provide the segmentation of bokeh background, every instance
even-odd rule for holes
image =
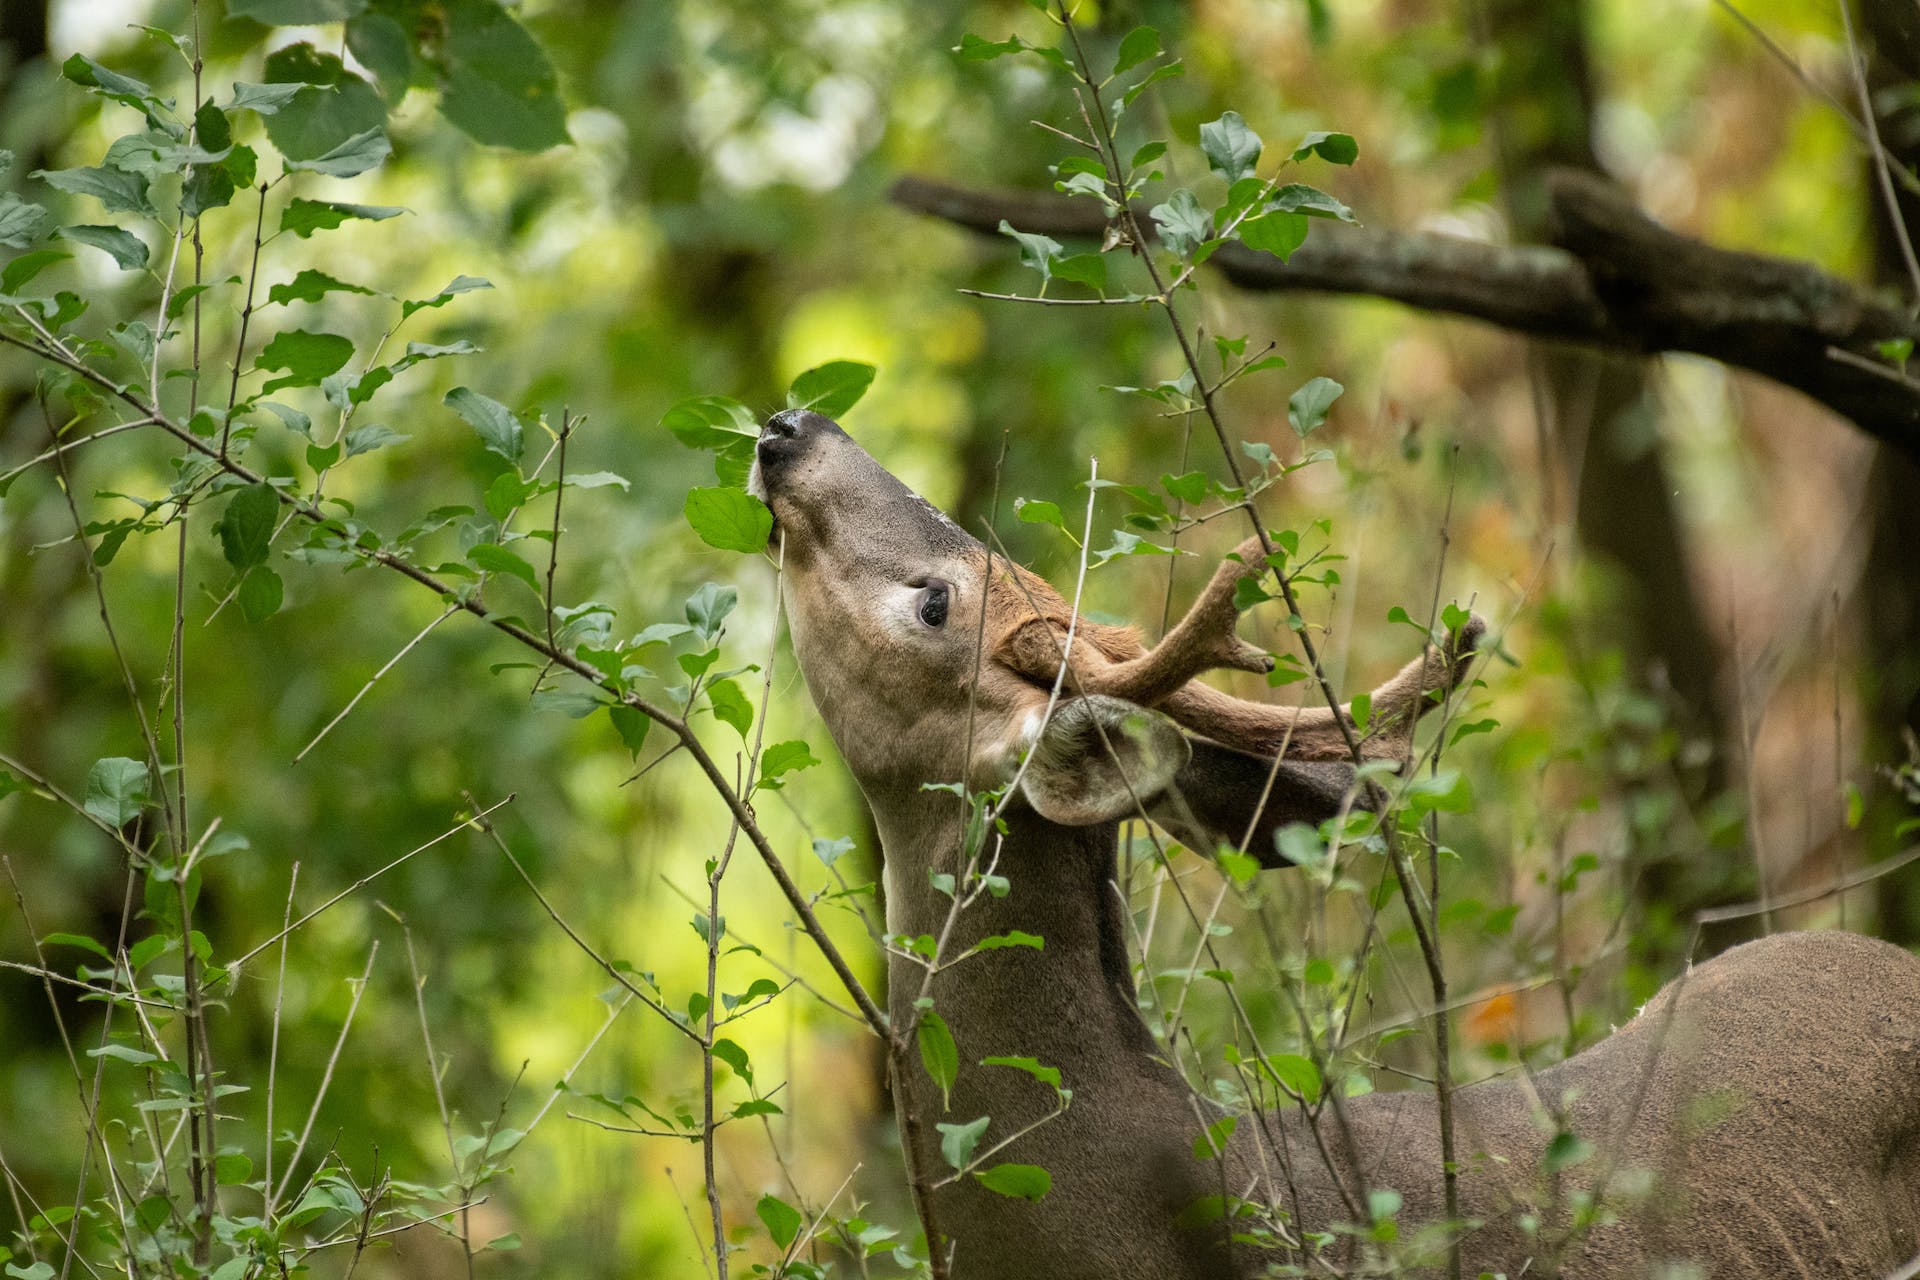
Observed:
[[[1413,653],[1388,609],[1468,600],[1506,635],[1468,717],[1498,720],[1448,753],[1473,783],[1473,811],[1447,817],[1446,948],[1459,1010],[1464,1075],[1564,1053],[1628,1014],[1684,961],[1762,929],[1838,925],[1920,943],[1920,877],[1908,871],[1689,937],[1696,910],[1820,887],[1895,853],[1914,796],[1898,777],[1920,709],[1920,470],[1843,419],[1761,378],[1700,359],[1603,357],[1369,299],[1243,294],[1203,270],[1188,313],[1209,332],[1275,343],[1290,365],[1237,385],[1226,408],[1239,433],[1297,457],[1286,397],[1315,374],[1347,388],[1316,444],[1334,451],[1262,498],[1271,524],[1330,522],[1342,583],[1307,600],[1339,684],[1364,690]],[[496,467],[440,399],[457,382],[547,415],[586,414],[568,463],[632,481],[569,497],[559,595],[613,604],[627,630],[674,619],[703,581],[738,587],[728,664],[774,660],[768,739],[805,738],[826,763],[759,803],[763,821],[810,894],[841,887],[809,842],[848,836],[847,883],[877,877],[875,839],[775,630],[770,565],[703,546],[680,517],[683,495],[712,471],[658,424],[681,398],[722,393],[769,413],[797,373],[832,358],[871,361],[879,376],[846,425],[887,466],[973,528],[990,515],[1013,554],[1064,582],[1073,547],[1012,514],[1016,496],[1080,508],[1088,459],[1128,483],[1221,464],[1207,433],[1101,388],[1173,377],[1178,354],[1148,310],[1019,307],[959,293],[1032,291],[1014,246],[899,209],[887,191],[908,173],[983,187],[1045,189],[1063,144],[1029,122],[1074,123],[1064,86],[1035,60],[958,61],[962,35],[1052,37],[1027,4],[809,0],[532,0],[514,9],[557,69],[571,142],[533,155],[475,144],[418,89],[390,107],[394,157],[373,175],[312,190],[412,214],[267,247],[263,282],[309,267],[418,298],[463,272],[495,285],[410,321],[413,339],[475,342],[485,355],[425,366],[385,392],[376,418],[410,438],[342,472],[335,488],[378,528],[480,496]],[[1897,259],[1857,137],[1840,11],[1814,0],[1459,0],[1136,2],[1082,7],[1101,57],[1136,23],[1152,24],[1186,64],[1127,120],[1128,138],[1167,138],[1174,182],[1204,180],[1197,126],[1234,109],[1276,149],[1314,128],[1353,133],[1359,162],[1309,174],[1370,224],[1517,243],[1545,239],[1543,173],[1554,164],[1600,169],[1664,224],[1718,245],[1805,260],[1898,297]],[[302,911],[452,826],[467,793],[503,809],[499,829],[571,925],[681,1000],[702,983],[705,950],[690,921],[726,817],[683,757],[640,776],[603,716],[580,721],[530,706],[521,653],[461,618],[436,629],[301,763],[293,756],[440,608],[410,583],[281,560],[286,607],[259,626],[215,607],[227,572],[204,525],[189,541],[186,672],[192,805],[252,843],[209,871],[199,923],[228,959],[278,930],[296,862]],[[278,1130],[306,1115],[373,944],[380,948],[316,1122],[315,1141],[364,1175],[437,1182],[448,1165],[415,984],[458,1130],[527,1125],[605,1021],[607,980],[552,924],[487,839],[463,832],[363,889],[293,936],[283,989],[261,959],[214,1020],[233,1141],[259,1154],[272,1008],[282,1000]],[[497,1275],[701,1275],[700,1149],[594,1126],[615,1116],[569,1096],[548,1110],[476,1210],[476,1241],[517,1232],[522,1245],[478,1261]],[[722,1131],[719,1184],[749,1259],[768,1258],[752,1206],[770,1188],[910,1230],[877,1044],[799,987],[732,1028],[785,1113]],[[55,473],[26,471],[0,500],[0,749],[76,791],[95,758],[141,752]],[[195,13],[177,0],[6,0],[0,7],[0,138],[21,191],[31,169],[93,164],[128,121],[57,75],[76,50],[159,85],[182,83],[172,52],[128,24],[190,31]],[[39,1204],[70,1204],[85,1122],[45,993],[29,974],[0,973],[0,1155]],[[0,798],[0,844],[20,888],[0,905],[0,958],[32,963],[32,932],[114,933],[124,872],[112,844],[52,803]],[[698,1098],[699,1057],[685,1041],[629,1007],[584,1061],[573,1084],[668,1111]],[[152,706],[172,624],[175,541],[134,538],[106,570],[115,625]],[[765,954],[728,958],[724,989],[790,970],[833,992],[762,868],[743,857],[725,884],[730,928]],[[1232,538],[1217,525],[1183,539],[1200,557],[1118,559],[1089,578],[1095,614],[1157,626],[1168,587],[1177,606]],[[1916,153],[1913,14],[1870,0],[1859,33],[1890,149]],[[133,436],[75,453],[73,488],[90,515],[166,482],[165,446]],[[211,83],[256,79],[270,50],[303,39],[337,50],[339,27],[271,29],[198,6]],[[1275,873],[1228,908],[1249,967],[1297,943],[1288,879]],[[0,352],[0,471],[47,445],[30,360]],[[1383,1026],[1421,1006],[1408,940],[1389,923],[1364,1007]],[[61,268],[104,316],[152,306],[156,284],[83,251]],[[361,1263],[365,1274],[459,1275],[466,1260],[428,1227]],[[245,270],[247,208],[209,215],[208,278]],[[386,322],[377,300],[333,294],[316,308],[327,328],[372,337]],[[855,913],[827,901],[822,916],[875,984],[883,966]],[[1422,1051],[1404,1042],[1352,1067],[1379,1088],[1403,1087]],[[1184,964],[1192,930],[1166,924],[1145,973]],[[1175,871],[1208,897],[1217,873],[1188,854]],[[56,995],[83,1040],[95,1010]],[[1128,508],[1109,493],[1094,518],[1117,527]],[[1197,991],[1198,1035],[1224,1015]],[[1158,872],[1136,874],[1144,919]],[[1338,912],[1320,942],[1354,936]]]

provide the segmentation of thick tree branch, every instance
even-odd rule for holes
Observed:
[[[1287,262],[1236,244],[1223,245],[1210,261],[1238,286],[1255,291],[1308,291],[1379,296],[1419,308],[1475,318],[1533,336],[1643,352],[1687,351],[1758,372],[1824,403],[1877,437],[1920,459],[1920,384],[1879,355],[1876,344],[1894,338],[1920,339],[1920,325],[1864,291],[1807,263],[1719,249],[1663,228],[1640,212],[1619,188],[1592,174],[1563,169],[1550,178],[1554,247],[1503,246],[1436,234],[1383,231],[1322,222]],[[911,176],[895,182],[894,203],[983,233],[994,233],[1003,219],[1021,230],[1065,237],[1100,238],[1108,225],[1099,204],[1047,193],[982,191]]]

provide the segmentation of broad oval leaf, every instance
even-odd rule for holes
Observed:
[[[718,549],[754,553],[764,550],[771,534],[773,519],[771,511],[759,500],[742,490],[724,486],[692,489],[688,494],[683,508],[686,519],[703,541]]]
[[[861,362],[841,360],[829,362],[803,372],[794,381],[788,393],[787,402],[789,408],[808,410],[837,420],[862,398],[877,373],[875,366]]]
[[[1012,1163],[1002,1163],[974,1175],[979,1182],[990,1190],[1009,1197],[1037,1201],[1047,1195],[1051,1188],[1051,1175],[1047,1170],[1038,1166]]]
[[[88,813],[110,827],[117,829],[132,821],[151,801],[151,776],[147,765],[143,762],[123,757],[99,759],[90,770],[83,806]]]

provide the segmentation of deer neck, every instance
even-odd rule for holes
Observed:
[[[909,1020],[923,990],[952,1030],[960,1050],[963,1079],[988,1075],[1004,1087],[1003,1073],[982,1071],[976,1064],[985,1056],[1029,1056],[1071,1070],[1074,1063],[1091,1063],[1095,1071],[1109,1071],[1117,1057],[1152,1055],[1155,1047],[1137,1013],[1129,961],[1127,909],[1113,882],[1117,824],[1072,828],[1055,825],[1024,809],[1010,810],[993,871],[1007,881],[1004,896],[982,890],[948,923],[953,900],[930,884],[930,873],[958,876],[966,808],[951,794],[923,793],[904,806],[876,807],[885,863],[888,933],[912,939],[946,937],[939,954],[943,969],[928,986],[924,967],[896,953],[889,962],[890,1005],[895,1020]],[[1017,933],[1041,939],[1041,946],[999,946],[953,963],[982,940]],[[995,858],[991,840],[982,863]]]

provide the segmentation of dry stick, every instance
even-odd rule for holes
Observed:
[[[291,867],[289,889],[283,914],[282,942],[272,1018],[265,1109],[264,1176],[262,1184],[263,1197],[273,1185],[273,1153],[276,1140],[273,1128],[276,1091],[276,1074],[288,948],[287,939],[300,866],[297,860]]]
[[[530,1135],[549,1112],[554,1104],[565,1090],[561,1086],[568,1085],[584,1064],[587,1058],[604,1037],[624,1010],[636,998],[630,993],[623,996],[619,1002],[610,1007],[599,1029],[595,1032],[550,1093],[547,1100],[527,1125],[523,1133]]]
[[[703,1125],[702,1145],[706,1195],[711,1219],[718,1280],[728,1280],[729,1259],[715,1169],[715,1133],[714,1058],[719,950],[722,935],[721,888],[742,827],[737,818],[731,825],[722,852],[709,871],[706,940],[706,1002],[702,1056]],[[735,786],[749,795],[757,777],[765,728],[770,709],[771,688],[778,649],[786,539],[782,539],[776,566],[774,598],[776,611],[770,627],[759,714],[755,721],[754,736],[745,761],[745,777]],[[557,548],[559,506],[556,499],[555,519]],[[564,428],[560,440],[563,460],[566,435]],[[551,594],[552,568],[550,563],[548,585]]]
[[[313,1100],[306,1122],[291,1154],[280,1183],[268,1201],[266,1216],[270,1219],[290,1184],[327,1092],[360,1002],[364,994],[380,944],[376,939],[370,948],[368,959],[360,979],[354,984],[351,1002]]]
[[[429,1023],[424,1004],[424,979],[420,973],[410,929],[405,917],[396,912],[395,916],[401,925],[417,1012],[439,1117],[449,1154],[450,1166],[457,1176],[459,1161],[441,1077],[441,1070],[432,1043]],[[461,1245],[469,1278],[473,1275],[474,1265],[471,1244],[470,1217],[471,1197],[468,1189],[464,1187],[458,1211],[459,1223],[456,1235]]]
[[[464,818],[446,831],[361,878],[247,952],[227,966],[230,971],[238,970],[254,957],[303,927],[341,901],[421,853],[443,842],[466,828],[470,823],[484,818],[515,800],[516,794],[510,794],[469,818]]]
[[[696,1044],[701,1044],[699,1033],[641,990],[612,962],[583,938],[557,911],[511,850],[487,816],[488,810],[471,820],[488,836],[527,886],[549,917],[574,944],[632,996],[657,1013],[673,1028]],[[471,793],[465,793],[470,805],[474,803]]]
[[[214,1160],[218,1147],[216,1135],[215,1079],[199,960],[192,945],[192,904],[187,890],[192,855],[182,852],[179,874],[174,879],[182,942],[182,967],[185,998],[186,1074],[190,1084],[190,1099],[198,1093],[201,1105],[188,1107],[190,1180],[194,1189],[193,1258],[198,1267],[210,1262],[216,1191]],[[168,698],[171,703],[176,790],[173,840],[176,851],[185,851],[189,832],[185,749],[184,632],[188,506],[183,502],[178,512],[174,600]],[[164,792],[164,775],[157,781]]]
[[[1184,323],[1180,319],[1171,290],[1154,259],[1125,190],[1118,189],[1119,177],[1111,177],[1116,205],[1154,287],[1159,303],[1196,383],[1208,421],[1212,425],[1235,487],[1244,491],[1247,486],[1216,400],[1215,389],[1208,383]],[[1428,920],[1424,919],[1413,894],[1414,878],[1384,803],[1386,798],[1380,786],[1368,778],[1365,789],[1382,819],[1380,828],[1431,981],[1444,990],[1444,972]],[[1059,14],[1072,45],[1080,79],[1090,92],[1081,99],[1085,111],[1089,98],[1098,138],[1113,175],[1123,173],[1112,128],[1075,25],[1062,0]],[[1356,767],[1364,763],[1357,739],[1326,676],[1315,645],[1303,625],[1296,633],[1312,676]],[[1267,557],[1274,553],[1273,542],[1249,499],[1241,502]],[[1289,576],[1275,573],[1282,597],[1291,617],[1302,617]],[[1345,1131],[1344,1104],[1335,1091],[1336,1118]],[[1443,1134],[1443,1146],[1452,1146],[1450,1122]]]
[[[1741,727],[1743,761],[1751,811],[1754,805],[1756,767],[1755,752],[1758,730],[1747,693],[1747,681],[1742,668],[1740,638],[1737,614],[1730,614],[1729,629],[1733,651],[1735,684]],[[1770,899],[1768,867],[1763,829],[1757,812],[1750,812],[1747,826],[1761,902],[1765,903]],[[1763,931],[1769,935],[1777,929],[1772,910],[1769,906],[1762,913]]]
[[[345,719],[382,678],[386,676],[397,664],[443,622],[459,610],[457,606],[449,606],[424,627],[370,677],[337,714],[296,754],[291,763],[297,765],[336,727]]]
[[[26,462],[0,473],[0,490],[4,488],[10,481],[39,465],[58,459],[81,447],[106,438],[153,424],[152,418],[138,418],[127,422],[112,425],[76,439],[55,445]]]
[[[674,734],[740,825],[806,931],[854,1001],[870,1028],[885,1038],[889,1021],[828,935],[753,816],[687,722],[635,693],[619,691],[601,671],[571,654],[562,651],[509,618],[494,613],[476,598],[459,592],[430,573],[389,552],[355,547],[351,550],[364,561],[392,570],[450,601],[503,634],[612,695]],[[268,483],[262,475],[218,452],[172,420],[154,411],[140,396],[94,370],[55,343],[41,346],[0,330],[0,343],[16,346],[79,375],[141,412],[153,414],[156,424],[190,450],[214,461],[223,470],[249,484]],[[302,518],[324,527],[332,522],[310,503],[271,485],[276,498]]]
[[[1891,168],[1886,150],[1880,139],[1876,114],[1873,108],[1863,66],[1863,59],[1856,40],[1851,10],[1853,0],[1841,0],[1839,5],[1847,48],[1848,64],[1858,101],[1863,125],[1869,137],[1876,178],[1886,209],[1888,221],[1895,235],[1912,290],[1909,305],[1920,305],[1920,264],[1900,210],[1890,174]]]
[[[157,784],[157,793],[170,826],[175,815],[161,770],[158,741],[138,692],[130,664],[113,627],[101,568],[89,551],[84,560],[93,587],[99,614],[122,676],[124,687],[139,726],[152,780]],[[110,832],[127,856],[127,872],[115,954],[124,955],[126,938],[132,916],[133,891],[136,880],[135,865],[139,852],[123,831],[88,813],[50,785],[48,789],[70,806]],[[56,459],[62,493],[82,549],[87,550],[85,530],[72,489],[63,452]],[[95,1121],[104,1078],[105,1055],[96,1058],[91,1104],[88,1111],[90,1132],[99,1137]],[[93,1145],[91,1141],[83,1150],[73,1204],[82,1204],[91,1168]],[[78,1253],[70,1238],[58,1280],[66,1280]],[[103,1012],[100,1046],[108,1045],[112,1022],[112,1004]],[[176,849],[184,843],[184,825],[173,826]],[[40,404],[51,431],[51,418],[43,395]],[[94,1269],[82,1259],[82,1265],[91,1273]],[[103,1153],[106,1149],[103,1137],[99,1140]],[[191,940],[183,930],[183,940]]]
[[[255,233],[252,246],[252,261],[248,276],[246,296],[240,319],[230,382],[228,405],[220,436],[219,451],[224,456],[228,451],[234,406],[237,402],[237,394],[251,316],[255,309],[254,301],[259,269],[265,206],[270,184],[263,182],[259,185]]]

